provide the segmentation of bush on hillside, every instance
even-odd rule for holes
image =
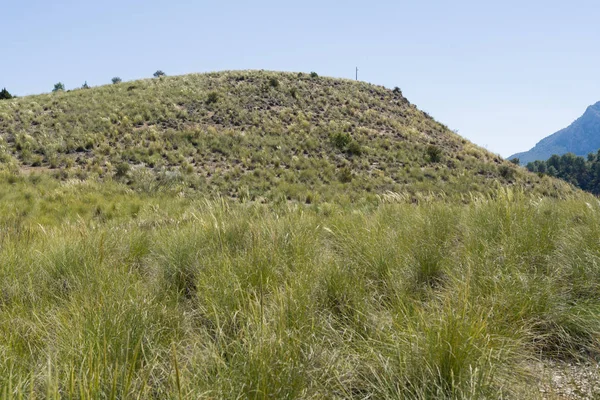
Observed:
[[[166,76],[166,73],[161,70],[156,71],[153,75],[154,77],[158,78]]]
[[[362,154],[362,148],[358,142],[352,139],[351,135],[347,133],[343,132],[336,132],[330,136],[331,143],[338,149],[345,152],[349,155],[358,155]]]
[[[317,78],[320,76],[315,72],[311,72],[310,75],[311,78]]]
[[[269,79],[269,85],[274,88],[275,88],[279,87],[279,83],[280,84],[278,79],[274,77],[273,77]]]
[[[514,170],[510,167],[506,165],[501,165],[499,168],[499,172],[502,177],[508,180],[512,179],[514,176]]]
[[[117,165],[115,172],[115,177],[117,178],[121,178],[126,177],[130,170],[130,166],[127,162],[122,162]]]
[[[348,154],[357,156],[362,154],[362,148],[358,142],[354,140],[352,140],[347,146],[346,150]]]
[[[213,104],[218,102],[219,98],[219,96],[217,92],[213,91],[208,94],[208,95],[206,103],[209,104]]]
[[[331,141],[335,147],[336,147],[340,150],[344,150],[345,149],[347,145],[349,145],[352,140],[351,136],[349,134],[342,132],[337,132],[332,135],[331,136]]]
[[[112,84],[117,84],[122,82],[122,79],[119,77],[113,77],[111,81],[112,81]]]
[[[353,177],[351,169],[348,167],[344,167],[339,171],[338,175],[338,179],[339,179],[341,183],[347,183],[351,182]]]
[[[82,86],[82,89],[89,89],[90,87],[87,82],[86,80]]]
[[[442,153],[442,150],[438,147],[434,145],[430,145],[427,149],[427,154],[431,162],[435,163],[440,162]]]

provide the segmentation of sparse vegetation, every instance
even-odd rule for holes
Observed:
[[[0,103],[1,169],[12,170],[28,167],[55,169],[57,179],[111,180],[115,176],[116,166],[125,162],[131,166],[126,181],[134,191],[152,191],[164,187],[190,194],[221,195],[228,198],[273,201],[290,198],[303,204],[310,194],[313,204],[328,202],[376,201],[376,196],[391,191],[415,196],[420,193],[441,197],[462,198],[470,192],[487,192],[506,182],[498,168],[491,168],[497,157],[464,140],[422,113],[402,97],[387,89],[358,82],[328,78],[310,79],[305,75],[252,71],[240,71],[166,78],[161,81],[139,81],[124,85],[111,85],[66,93],[59,97],[44,95]],[[511,184],[532,193],[561,197],[574,190],[549,178],[517,169]],[[443,157],[434,163],[427,149],[432,145],[443,150]],[[340,169],[346,166],[352,171],[352,182],[339,182]],[[287,90],[266,90],[273,77]]]

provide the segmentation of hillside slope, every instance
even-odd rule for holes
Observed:
[[[508,158],[519,158],[523,165],[538,160],[546,160],[555,154],[560,155],[572,153],[578,156],[586,156],[590,153],[596,153],[600,147],[600,102],[588,107],[585,113],[568,127],[561,130],[543,139],[533,148],[529,151],[516,154]]]
[[[500,184],[515,185],[547,195],[555,193],[560,184],[548,178],[541,178],[511,164],[458,136],[408,102],[399,91],[365,83],[300,74],[257,71],[240,71],[162,78],[22,98],[0,102],[0,159],[12,172],[49,171],[61,179],[97,177],[122,180],[136,189],[149,190],[170,187],[238,198],[293,199],[307,202],[341,196],[351,199],[393,191],[411,194],[434,192],[449,195],[488,191]]]

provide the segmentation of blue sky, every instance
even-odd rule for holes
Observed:
[[[167,1],[3,0],[0,9],[3,25],[0,41],[0,86],[19,96],[51,91],[54,83],[61,81],[69,88],[81,86],[85,80],[91,85],[107,84],[114,75],[127,80],[149,77],[159,68],[171,75],[229,69],[259,69],[316,72],[322,75],[353,78],[355,65],[360,68],[359,79],[389,87],[399,86],[409,100],[470,140],[504,156],[528,149],[544,137],[566,126],[582,114],[587,106],[600,100],[600,23],[600,2],[594,1],[409,1],[235,1],[219,2],[173,0]]]

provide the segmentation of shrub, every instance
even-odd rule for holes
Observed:
[[[431,162],[436,163],[440,161],[441,160],[442,150],[438,147],[434,145],[430,145],[427,149],[427,154]]]
[[[311,72],[310,75],[311,78],[317,78],[320,76],[315,72]]]
[[[166,76],[166,73],[161,70],[156,71],[153,75],[156,78],[158,78]]]
[[[361,154],[362,154],[362,148],[358,142],[353,140],[348,144],[347,149],[346,149],[348,154],[357,156]]]
[[[43,161],[43,157],[40,155],[36,155],[38,154],[31,156],[30,161],[31,166],[34,167],[38,167],[42,166]]]
[[[54,85],[53,92],[65,91],[65,87],[63,83],[61,82],[59,82]]]
[[[121,178],[126,176],[130,170],[130,166],[128,163],[124,162],[120,163],[119,163],[116,168],[115,175],[116,178]]]
[[[279,80],[275,77],[273,77],[269,79],[269,85],[274,88],[280,87],[279,86]]]
[[[341,183],[348,183],[352,181],[352,171],[347,167],[343,167],[339,172],[338,177]]]
[[[119,77],[113,77],[111,81],[112,81],[112,84],[118,84],[122,82],[122,79]]]
[[[351,136],[349,134],[341,132],[336,132],[338,133],[334,133],[331,137],[331,140],[334,146],[341,150],[345,149],[347,145],[349,145],[352,140]]]
[[[402,93],[400,88],[396,86],[393,90],[393,93],[399,95],[403,94]]]
[[[213,91],[208,94],[208,95],[206,103],[209,104],[217,103],[219,99],[219,96],[217,92]]]
[[[513,158],[509,160],[509,161],[514,164],[516,165],[520,165],[520,159],[516,157]]]
[[[295,99],[299,98],[298,97],[298,92],[296,88],[291,88],[290,91],[290,95]]]
[[[499,172],[502,177],[506,179],[512,179],[514,175],[514,170],[510,167],[506,165],[501,165],[499,168]]]
[[[0,91],[0,100],[4,100],[11,99],[14,97],[7,91],[6,87],[5,89],[4,87],[2,91]]]

